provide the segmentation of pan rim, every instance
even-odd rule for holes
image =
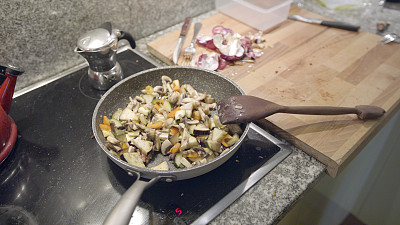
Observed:
[[[236,87],[240,91],[242,95],[246,95],[243,89],[235,82],[231,79],[217,72],[205,69],[195,67],[185,66],[164,66],[149,69],[141,71],[130,76],[122,80],[113,86],[101,97],[96,106],[93,112],[92,119],[92,130],[97,143],[99,146],[113,162],[123,169],[128,172],[133,172],[138,173],[141,175],[148,175],[144,178],[165,177],[171,177],[171,175],[175,177],[179,177],[183,174],[188,173],[194,170],[200,170],[203,168],[208,167],[224,158],[228,155],[233,155],[240,146],[243,141],[247,135],[249,128],[249,123],[245,124],[245,129],[244,127],[243,133],[240,137],[238,142],[230,148],[230,150],[222,155],[211,161],[201,165],[196,166],[189,168],[180,169],[171,171],[153,170],[147,167],[143,168],[137,167],[126,162],[117,157],[110,152],[105,146],[102,140],[100,140],[100,135],[97,131],[97,126],[96,120],[99,109],[102,104],[109,94],[126,82],[137,77],[149,72],[157,71],[179,69],[183,69],[196,70],[210,73],[224,79]],[[227,160],[232,156],[229,156]]]

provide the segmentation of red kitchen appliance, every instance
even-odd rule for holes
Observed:
[[[22,74],[24,72],[14,66],[8,65],[6,66],[1,66],[1,71],[6,77],[1,86],[0,91],[0,152],[0,163],[4,161],[11,151],[15,143],[17,136],[17,127],[14,121],[8,114],[10,110],[13,95],[15,86],[17,80],[17,76]]]

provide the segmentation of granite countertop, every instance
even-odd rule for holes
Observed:
[[[227,209],[211,222],[211,224],[269,224],[276,223],[285,213],[294,202],[309,188],[316,182],[319,176],[324,173],[326,166],[295,147],[291,146],[294,152],[231,205]],[[365,1],[362,8],[344,11],[340,11],[329,9],[319,4],[312,0],[295,0],[293,4],[332,19],[360,25],[362,30],[380,35],[392,32],[400,33],[400,26],[396,26],[400,21],[400,13],[396,10],[384,8],[382,2]],[[146,44],[151,41],[173,31],[180,29],[182,24],[178,24],[174,26],[144,38],[137,41],[137,49],[145,54],[149,57],[164,66],[165,64],[150,54],[147,50]],[[376,24],[379,22],[385,22],[390,24],[384,32],[378,32]],[[192,19],[194,23],[217,13],[215,10]]]
[[[222,213],[215,218],[210,224],[271,224],[276,222],[278,218],[284,214],[287,210],[302,194],[306,190],[316,181],[319,176],[324,173],[326,167],[320,162],[293,146],[291,146],[294,152],[290,155],[269,173],[239,198]],[[136,49],[143,53],[153,60],[166,67],[166,64],[156,58],[148,52],[146,45],[147,43],[175,30],[179,30],[183,24],[178,24],[174,26],[139,40],[136,41],[137,45]],[[212,11],[192,19],[192,23],[199,21],[217,13],[217,11]]]

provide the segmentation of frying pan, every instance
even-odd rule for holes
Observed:
[[[211,171],[218,167],[228,160],[237,150],[243,141],[249,129],[249,124],[244,124],[242,128],[244,132],[237,143],[231,147],[229,151],[209,162],[202,165],[184,169],[176,169],[167,157],[160,154],[156,154],[153,160],[149,163],[148,168],[157,165],[163,161],[167,161],[169,165],[169,171],[157,171],[146,168],[141,168],[131,165],[115,156],[104,146],[107,142],[103,136],[99,126],[102,121],[102,116],[111,114],[119,108],[125,108],[129,100],[129,96],[133,97],[141,94],[141,90],[148,85],[154,86],[161,85],[161,76],[166,75],[172,78],[172,80],[179,79],[181,84],[191,84],[198,92],[204,92],[209,94],[218,101],[231,96],[244,95],[244,91],[232,80],[216,72],[193,67],[171,66],[146,70],[133,75],[121,81],[115,85],[104,94],[97,104],[94,111],[92,119],[92,129],[96,140],[105,154],[115,163],[130,175],[137,174],[137,179],[127,191],[125,192],[106,218],[104,224],[128,224],[136,206],[144,190],[156,182],[160,180],[171,182],[175,180],[182,180],[196,177]]]

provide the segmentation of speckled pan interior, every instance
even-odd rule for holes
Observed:
[[[166,75],[170,77],[174,80],[176,79],[180,80],[180,84],[190,84],[199,92],[204,92],[212,95],[218,101],[225,98],[236,95],[244,95],[244,91],[235,83],[231,80],[216,72],[190,67],[175,66],[175,67],[156,68],[140,72],[125,79],[120,82],[107,91],[99,101],[95,109],[92,120],[92,128],[96,139],[102,150],[106,153],[108,157],[125,170],[130,171],[139,172],[142,177],[151,178],[158,176],[173,176],[177,179],[188,179],[206,173],[219,166],[232,156],[239,146],[248,130],[248,125],[243,126],[244,132],[237,144],[232,147],[230,151],[219,157],[203,165],[190,168],[191,169],[177,169],[169,162],[170,171],[157,171],[135,167],[116,157],[109,152],[105,146],[106,141],[99,128],[98,124],[102,123],[102,116],[111,114],[119,108],[124,108],[129,101],[129,96],[134,97],[140,94],[142,89],[149,85],[153,86],[162,85],[161,76]],[[148,166],[149,167],[157,165],[163,161],[168,161],[168,157],[157,154]]]

